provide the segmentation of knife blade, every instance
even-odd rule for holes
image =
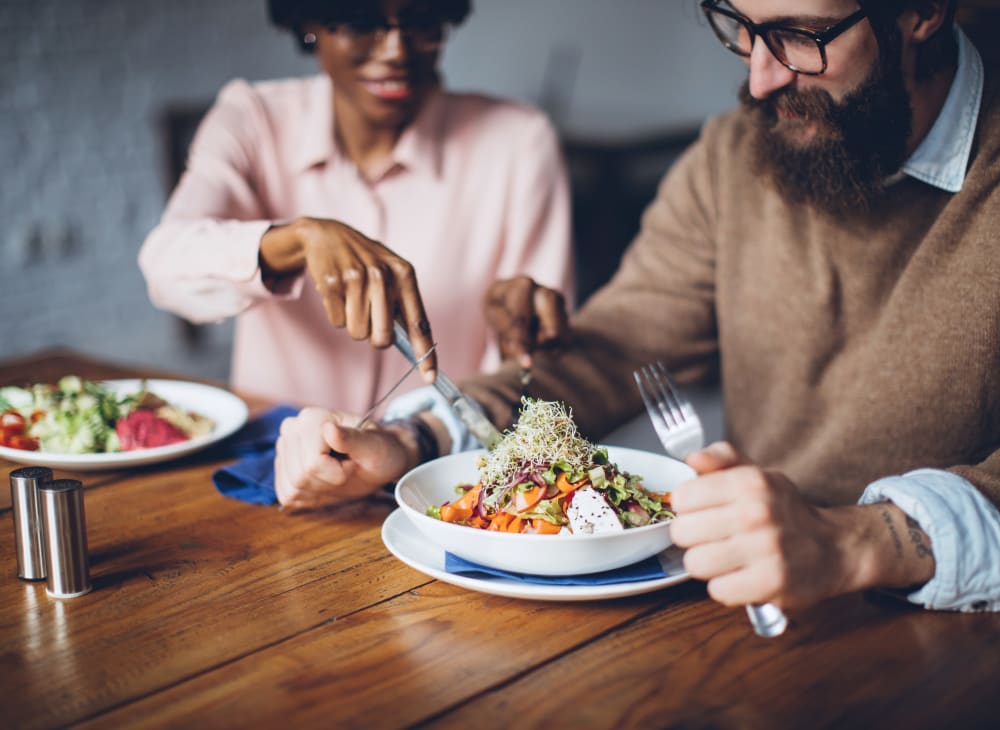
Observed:
[[[491,449],[503,436],[488,419],[479,405],[469,398],[439,369],[434,386],[447,401],[453,411],[468,428],[476,440],[487,449]],[[397,321],[394,326],[394,345],[412,365],[418,362],[405,328]]]

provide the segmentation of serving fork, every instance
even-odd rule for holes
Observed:
[[[704,446],[704,431],[701,421],[689,399],[673,382],[662,363],[658,361],[633,371],[633,375],[657,435],[667,455],[681,461]],[[746,610],[752,626],[756,634],[763,637],[774,637],[783,633],[787,626],[787,619],[781,609],[771,604],[746,605]]]
[[[463,422],[475,438],[487,449],[492,449],[503,436],[488,419],[480,406],[466,395],[439,369],[433,386],[446,400],[454,412]],[[397,320],[394,324],[394,345],[415,368],[428,355],[430,351],[417,358],[404,326]]]

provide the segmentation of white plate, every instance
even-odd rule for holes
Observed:
[[[184,381],[149,379],[145,381],[149,390],[173,405],[205,416],[215,421],[215,427],[211,433],[182,442],[158,447],[113,453],[85,454],[65,454],[0,447],[0,458],[23,464],[44,466],[73,471],[93,471],[118,469],[161,462],[198,451],[232,434],[246,422],[248,414],[247,406],[240,398],[225,390],[203,384]],[[102,384],[121,394],[136,392],[141,386],[141,379],[102,381]]]
[[[402,477],[395,488],[396,499],[405,514],[426,538],[445,550],[475,563],[510,572],[552,576],[592,573],[610,570],[635,563],[661,552],[671,545],[669,521],[620,531],[591,534],[558,534],[554,535],[518,534],[481,530],[444,522],[426,515],[427,508],[454,499],[456,485],[474,483],[478,478],[477,461],[484,451],[470,451],[442,457],[417,467]],[[647,490],[657,493],[669,491],[677,484],[692,477],[694,473],[687,465],[661,454],[620,447],[608,447],[609,460],[623,471],[640,476]]]
[[[475,576],[448,573],[445,569],[445,551],[427,540],[401,510],[397,509],[390,514],[383,524],[381,534],[386,548],[397,558],[412,568],[433,578],[474,591],[515,598],[555,601],[580,601],[608,599],[642,594],[671,586],[690,579],[682,564],[682,550],[672,547],[657,555],[666,575],[662,578],[606,585],[553,585],[521,582],[513,579],[489,575]]]

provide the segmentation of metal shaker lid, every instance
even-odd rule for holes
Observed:
[[[39,489],[51,492],[65,492],[83,487],[80,480],[68,479],[49,480],[38,484]]]
[[[34,481],[38,482],[50,480],[52,476],[52,469],[42,466],[29,466],[16,469],[9,474],[11,480],[17,480]]]

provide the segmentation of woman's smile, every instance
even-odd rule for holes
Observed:
[[[361,78],[361,84],[368,93],[380,99],[389,100],[403,100],[411,98],[414,93],[414,84],[409,76],[396,76],[377,78]]]

